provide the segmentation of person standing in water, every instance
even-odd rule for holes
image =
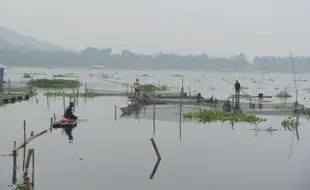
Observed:
[[[138,94],[140,98],[140,86],[139,79],[137,78],[135,83],[134,84],[135,96]]]
[[[236,80],[235,87],[235,96],[237,99],[238,101],[240,97],[240,92],[241,86],[239,82],[237,81],[239,80]]]

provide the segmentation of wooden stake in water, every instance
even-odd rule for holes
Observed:
[[[53,127],[53,118],[51,116],[50,121],[50,131],[52,131]]]
[[[115,122],[117,119],[117,108],[118,107],[114,106],[115,112]]]
[[[184,80],[182,75],[182,84],[180,98],[180,110],[179,125],[179,130],[180,142],[182,139],[182,106],[183,98],[184,84]]]
[[[26,122],[24,119],[23,123],[24,137],[24,143],[25,145],[23,149],[23,172],[25,168],[26,151]]]
[[[153,135],[155,135],[156,129],[155,130],[156,126],[156,96],[153,104]],[[154,87],[153,85],[153,87],[153,94],[155,90]]]
[[[12,183],[13,185],[16,184],[17,178],[16,179],[17,173],[17,156],[16,145],[16,141],[14,141],[13,155],[12,153],[13,157],[13,170],[12,179]]]
[[[34,181],[35,177],[35,153],[33,148],[32,155],[32,189],[34,190],[34,183],[35,179]]]
[[[161,160],[159,159],[161,159],[161,155],[160,154],[157,146],[153,138],[150,139],[152,144],[157,157],[157,159]]]
[[[65,105],[65,101],[64,90],[63,91],[63,108],[65,112],[66,106]]]
[[[296,78],[294,64],[293,58],[291,53],[290,51],[290,55],[292,66],[292,68],[294,80],[295,90],[296,100],[295,105],[295,109],[297,113],[293,113],[298,115],[296,117],[296,122],[295,127],[297,140],[299,140],[299,134],[298,130],[299,120],[298,102],[298,92]]]
[[[49,110],[49,86],[47,89],[47,97],[46,95],[47,99],[47,107]]]

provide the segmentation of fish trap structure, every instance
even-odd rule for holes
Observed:
[[[137,98],[133,103],[121,108],[122,113],[121,117],[136,117],[148,119],[153,119],[155,114],[157,120],[170,121],[175,121],[180,120],[180,115],[196,112],[200,110],[207,109],[211,109],[224,111],[231,112],[237,110],[242,113],[248,114],[272,116],[290,116],[294,114],[298,110],[300,114],[306,116],[310,115],[310,108],[306,108],[304,105],[298,104],[297,107],[295,102],[286,102],[285,104],[273,103],[267,103],[264,101],[259,101],[254,103],[244,102],[233,102],[225,100],[205,99],[197,101],[193,99],[157,99],[157,98],[148,96],[144,94],[141,98]]]
[[[55,129],[64,129],[77,127],[77,122],[68,123],[56,122],[52,124],[52,128]]]

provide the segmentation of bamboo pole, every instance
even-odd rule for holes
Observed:
[[[16,141],[14,141],[14,146],[12,156],[13,154],[13,171],[12,180],[12,184],[15,185],[17,180],[16,176],[17,174],[17,170],[16,172],[17,166],[17,154],[16,145]]]
[[[66,109],[65,105],[65,101],[64,91],[64,89],[63,92],[63,108],[65,112],[65,107]]]
[[[153,104],[153,135],[155,135],[156,129],[156,98],[155,96],[155,100]],[[154,85],[153,88],[153,94],[155,90],[155,89]]]
[[[157,157],[157,159],[161,159],[161,155],[160,154],[157,146],[154,139],[152,138],[150,139],[152,144]]]
[[[32,157],[32,189],[34,189],[34,183],[35,179],[34,181],[35,177],[35,152],[33,148]]]
[[[23,172],[25,168],[26,151],[26,122],[24,119],[23,123],[24,135],[24,143],[25,145],[23,149]]]

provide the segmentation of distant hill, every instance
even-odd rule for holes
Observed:
[[[21,50],[34,49],[42,51],[51,51],[55,52],[70,51],[58,45],[46,42],[36,40],[34,37],[29,36],[27,37],[20,34],[8,28],[1,26],[0,27],[0,48],[8,48],[17,50]]]

